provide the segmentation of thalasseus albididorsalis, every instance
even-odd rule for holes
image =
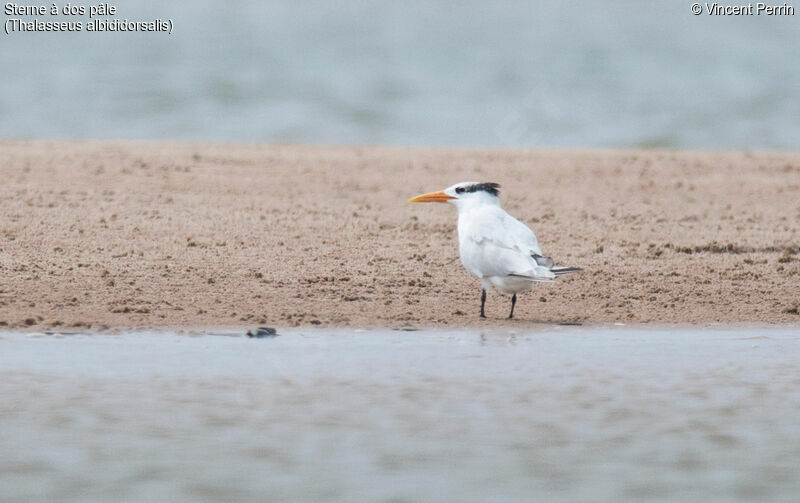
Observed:
[[[492,286],[501,293],[512,296],[509,318],[513,318],[517,294],[531,289],[534,282],[552,281],[559,275],[582,270],[576,267],[556,266],[551,258],[543,256],[536,237],[532,230],[501,208],[499,201],[499,183],[461,182],[440,191],[423,194],[412,198],[408,202],[446,202],[454,205],[458,213],[458,231],[460,259],[467,271],[481,280],[482,291],[480,317],[485,318],[484,310],[487,290]]]

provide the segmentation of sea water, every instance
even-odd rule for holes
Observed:
[[[800,81],[800,15],[694,15],[689,2],[595,1],[587,0],[435,1],[415,3],[380,0],[371,2],[286,1],[140,0],[113,3],[117,12],[91,21],[172,21],[173,31],[141,33],[0,33],[0,138],[81,138],[480,146],[609,147],[657,147],[719,149],[800,149],[800,100],[795,98]],[[43,21],[90,21],[88,16],[38,16]]]
[[[800,488],[800,330],[796,327],[727,328],[669,327],[655,328],[546,326],[533,329],[441,330],[408,331],[339,329],[281,330],[276,338],[250,339],[237,332],[194,336],[160,333],[43,335],[7,332],[0,334],[0,484],[3,501],[388,501],[705,502],[797,501]]]

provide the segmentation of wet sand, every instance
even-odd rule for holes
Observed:
[[[681,323],[738,322],[797,323],[800,294],[800,155],[784,153],[706,153],[659,151],[536,151],[121,142],[0,141],[0,328],[96,330],[111,327],[356,325],[361,326],[532,326],[540,323],[675,322]],[[487,304],[488,321],[479,320],[479,283],[462,269],[457,254],[454,207],[406,204],[408,197],[465,180],[492,181],[502,183],[501,201],[507,210],[535,229],[544,252],[559,263],[586,269],[523,295],[517,305],[517,320],[505,321],[509,299],[491,292]]]
[[[800,331],[771,328],[741,330],[550,327],[519,329],[403,331],[289,328],[275,339],[254,340],[243,337],[180,337],[168,333],[29,338],[21,333],[0,333],[0,484],[3,501],[278,501],[653,502],[796,502],[799,488],[800,431],[796,417],[800,406]]]

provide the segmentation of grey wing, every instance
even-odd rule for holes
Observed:
[[[541,250],[534,232],[530,228],[520,221],[510,215],[506,214],[504,225],[516,238],[516,245],[520,251],[530,255],[536,262],[540,266],[549,268],[553,266],[553,261],[548,257],[544,257]]]

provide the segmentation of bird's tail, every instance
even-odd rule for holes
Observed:
[[[531,256],[539,266],[544,267],[557,276],[573,272],[581,271],[583,269],[575,267],[555,266],[552,258],[540,255],[533,253]]]
[[[554,275],[552,274],[544,275],[542,272],[540,275],[524,274],[520,274],[512,273],[507,276],[524,279],[529,281],[542,282],[550,282],[554,280]]]
[[[582,271],[582,268],[575,267],[557,266],[553,266],[550,270],[557,276],[574,272]]]

